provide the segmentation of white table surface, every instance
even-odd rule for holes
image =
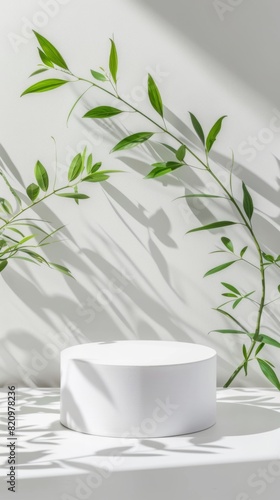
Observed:
[[[168,438],[146,439],[126,439],[97,437],[79,433],[64,428],[59,421],[59,389],[17,389],[17,491],[14,495],[7,491],[6,477],[7,441],[7,390],[2,390],[0,394],[1,428],[1,446],[0,499],[5,500],[13,498],[20,500],[207,500],[280,500],[280,393],[272,389],[240,389],[218,389],[218,420],[214,427],[195,434]]]

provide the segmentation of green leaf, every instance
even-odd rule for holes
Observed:
[[[107,80],[106,76],[99,72],[92,70],[90,70],[92,75],[96,80],[101,81],[107,81]]]
[[[111,43],[111,47],[109,59],[109,66],[110,72],[112,76],[114,82],[117,83],[117,79],[118,63],[118,58],[117,51],[115,43],[112,39],[110,39]]]
[[[89,173],[91,174],[94,173],[99,170],[102,165],[102,162],[98,162],[93,165],[92,166]]]
[[[0,251],[3,247],[7,246],[7,243],[4,239],[0,239]]]
[[[212,330],[212,332],[220,333],[225,334],[246,334],[244,335],[248,334],[244,331],[231,329],[222,329],[218,330]]]
[[[1,260],[0,263],[0,272],[2,272],[8,264],[8,260]]]
[[[265,345],[265,343],[261,343],[257,348],[255,352],[255,356],[257,356],[261,350],[262,350]]]
[[[45,192],[48,190],[49,184],[49,180],[47,172],[45,168],[39,160],[38,160],[35,166],[34,172],[36,180],[40,188]]]
[[[246,214],[249,220],[251,220],[254,211],[254,207],[252,198],[244,182],[242,182],[243,194],[243,207]]]
[[[216,121],[216,122],[211,129],[207,137],[206,142],[206,149],[208,153],[209,153],[221,129],[223,119],[227,116],[225,115],[224,115]]]
[[[107,106],[101,106],[94,108],[87,112],[83,117],[83,118],[102,119],[111,117],[119,114],[123,112],[123,111],[113,107]]]
[[[279,293],[280,293],[280,283],[277,288]]]
[[[217,228],[238,224],[237,222],[227,221],[219,221],[221,222],[217,222],[213,223],[203,226],[193,229],[187,232],[186,234],[199,231],[216,229]]]
[[[44,263],[48,265],[48,263],[44,257],[43,257],[39,254],[31,250],[27,249],[20,249],[20,251],[27,254],[38,262],[40,263]]]
[[[83,169],[83,165],[82,156],[79,152],[73,159],[70,165],[68,172],[68,178],[69,182],[71,182],[77,178],[81,173]]]
[[[180,162],[184,161],[184,160],[186,153],[186,147],[183,145],[182,144],[176,152],[176,157]]]
[[[244,246],[240,252],[240,256],[242,259],[244,255],[248,248],[248,246],[245,246],[245,248]]]
[[[5,212],[10,215],[12,215],[13,211],[12,207],[9,201],[3,198],[0,198],[0,206],[3,210]]]
[[[233,321],[247,333],[248,333],[248,331],[236,318],[226,311],[222,310],[224,309],[216,308],[215,310],[221,314],[229,318]]]
[[[92,166],[92,154],[90,154],[87,159],[86,170],[88,174],[90,173]]]
[[[32,202],[38,197],[40,190],[39,186],[34,183],[32,183],[26,188],[26,192],[28,196]]]
[[[222,293],[222,296],[233,298],[237,298],[238,297],[237,295],[233,293],[228,292],[226,293]]]
[[[275,260],[273,256],[268,254],[266,254],[263,252],[262,254],[265,260],[271,263],[274,263]]]
[[[189,112],[194,130],[195,130],[203,145],[205,145],[205,139],[203,130],[199,122],[195,116],[195,115],[190,112]]]
[[[230,252],[234,252],[234,247],[230,239],[226,237],[222,237],[221,240],[224,245]]]
[[[111,151],[112,152],[129,149],[138,146],[138,145],[143,143],[152,137],[155,134],[152,132],[139,132],[141,133],[136,133],[129,136],[120,141]]]
[[[175,199],[188,198],[224,198],[224,197],[216,195],[204,194],[191,194],[187,195],[181,196]]]
[[[82,179],[83,181],[88,182],[99,182],[106,181],[108,178],[109,180],[109,175],[100,173],[94,173],[92,174],[91,174]]]
[[[40,81],[26,89],[21,95],[21,96],[32,93],[38,93],[47,91],[55,89],[67,83],[70,83],[66,80],[56,79],[45,79],[47,80]]]
[[[39,74],[48,70],[47,68],[42,68],[40,69],[39,69],[30,74],[29,78],[30,77],[31,77]]]
[[[148,76],[148,94],[150,102],[153,107],[162,118],[163,116],[163,105],[160,93],[158,88],[154,80],[150,74]]]
[[[262,334],[260,334],[258,340],[259,341],[262,343],[274,346],[275,347],[280,348],[280,342],[276,340],[269,336]]]
[[[48,58],[55,64],[61,68],[68,70],[67,64],[61,55],[55,47],[45,38],[41,35],[35,31],[33,30],[34,33],[43,51]]]
[[[69,269],[64,266],[50,262],[49,263],[50,267],[51,267],[72,278],[74,278],[73,277]]]
[[[244,358],[247,359],[247,352],[245,344],[243,344],[242,349]]]
[[[86,195],[81,193],[75,193],[68,192],[70,193],[57,193],[57,196],[63,197],[70,198],[77,200],[83,199],[87,199],[90,197]]]
[[[243,299],[243,297],[238,298],[234,303],[233,302],[232,308],[235,309]]]
[[[240,295],[240,293],[237,288],[232,285],[225,282],[220,283],[226,288],[233,292],[234,293],[238,295]]]
[[[42,62],[47,66],[51,68],[55,67],[54,66],[54,64],[52,62],[40,48],[38,48],[39,55]]]
[[[180,163],[169,161],[170,162],[162,163],[156,163],[152,165],[156,167],[146,176],[147,180],[149,178],[155,178],[169,173],[172,172],[183,165],[184,164]]]
[[[79,194],[78,191],[78,187],[76,184],[74,187],[74,192],[75,194]],[[79,199],[75,198],[75,202],[78,206],[79,204]]]
[[[210,275],[214,274],[223,270],[227,268],[236,262],[236,260],[234,260],[220,265],[216,267],[215,267],[207,272],[204,276],[205,277],[206,277]]]
[[[175,155],[176,155],[177,151],[176,149],[169,145],[164,143],[160,143],[160,144],[169,150]]]
[[[34,238],[36,236],[33,234],[26,236],[19,241],[16,246],[17,246],[17,247],[22,245],[28,241]]]
[[[263,373],[268,380],[279,390],[280,390],[280,383],[278,378],[275,372],[269,364],[268,362],[259,358],[257,358],[258,363]]]

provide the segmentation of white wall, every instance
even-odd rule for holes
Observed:
[[[0,83],[1,157],[5,169],[17,176],[18,186],[32,182],[33,167],[38,157],[51,171],[54,166],[52,136],[57,140],[61,176],[74,153],[86,144],[97,160],[103,159],[105,166],[127,170],[103,185],[86,186],[92,198],[78,206],[68,200],[54,199],[39,208],[36,213],[58,224],[67,224],[64,234],[66,241],[47,249],[47,256],[68,266],[76,277],[75,281],[41,267],[20,263],[9,266],[1,276],[1,383],[51,386],[59,384],[59,348],[80,342],[114,339],[172,339],[204,343],[218,349],[220,385],[240,360],[242,339],[207,333],[211,330],[229,325],[211,309],[221,302],[221,277],[249,291],[260,285],[255,269],[241,265],[222,275],[202,280],[203,273],[220,262],[218,255],[208,255],[219,243],[220,234],[184,235],[185,231],[222,214],[212,200],[204,206],[172,200],[186,191],[190,186],[206,189],[197,173],[184,172],[156,181],[142,180],[155,156],[151,148],[140,148],[121,154],[109,155],[110,148],[129,131],[150,130],[150,125],[131,116],[99,124],[81,120],[82,112],[97,104],[111,104],[103,95],[92,92],[77,109],[67,128],[65,122],[69,108],[83,86],[61,89],[48,93],[20,98],[20,93],[32,81],[27,78],[38,62],[36,41],[30,33],[30,24],[54,43],[77,74],[89,75],[89,69],[106,64],[109,48],[108,38],[113,34],[119,51],[121,92],[141,108],[152,114],[143,91],[148,71],[155,73],[167,110],[168,121],[196,147],[198,143],[189,129],[188,109],[198,115],[207,130],[222,113],[228,116],[211,158],[227,166],[233,148],[237,165],[236,191],[240,192],[238,178],[244,179],[253,194],[259,211],[255,218],[256,230],[265,248],[280,254],[279,229],[279,167],[280,81],[278,50],[280,39],[279,23],[280,5],[276,0],[183,1],[141,0],[14,0],[10,2],[1,0],[1,79]],[[278,302],[263,322],[267,330],[277,335],[279,331]],[[253,363],[248,380],[240,377],[237,382],[242,385],[266,385]],[[252,327],[256,318],[251,304],[239,307],[238,316]],[[241,229],[222,232],[231,236],[238,249],[248,240]],[[255,148],[247,149],[249,136],[258,137]],[[274,348],[266,355],[280,367]],[[213,182],[203,177],[207,189],[214,189]],[[280,281],[272,275],[274,289]],[[47,7],[54,9],[42,16]],[[226,210],[226,217],[234,217]]]

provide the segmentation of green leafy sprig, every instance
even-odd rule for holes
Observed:
[[[252,197],[246,185],[242,182],[243,197],[242,206],[235,197],[232,188],[232,173],[234,165],[234,157],[230,168],[229,188],[220,181],[210,163],[209,156],[220,132],[225,116],[220,117],[206,135],[197,117],[193,113],[189,113],[192,126],[204,150],[204,158],[200,157],[194,150],[167,128],[164,113],[163,101],[157,85],[150,74],[147,79],[147,95],[154,112],[160,116],[161,121],[157,122],[155,118],[148,115],[130,103],[120,95],[117,88],[118,72],[118,56],[115,42],[111,39],[111,47],[109,56],[108,73],[102,68],[98,71],[90,69],[92,80],[75,75],[68,67],[61,55],[51,43],[39,34],[35,33],[40,46],[39,53],[42,63],[32,75],[37,75],[42,72],[51,71],[59,71],[68,77],[64,80],[50,78],[39,82],[26,89],[23,94],[37,93],[55,89],[67,83],[83,82],[89,85],[80,97],[76,100],[69,113],[68,120],[79,101],[88,90],[93,89],[101,90],[119,103],[122,109],[105,104],[88,110],[84,117],[88,119],[105,119],[114,117],[125,112],[133,112],[145,118],[150,125],[155,127],[155,131],[141,131],[125,137],[112,148],[112,152],[133,148],[150,140],[156,132],[164,133],[174,141],[175,147],[165,143],[160,143],[174,155],[174,160],[153,164],[152,169],[146,177],[152,179],[171,173],[182,167],[193,168],[198,168],[213,179],[219,188],[220,193],[216,195],[209,193],[190,193],[184,198],[214,198],[230,204],[234,214],[234,220],[213,222],[204,226],[189,230],[188,233],[219,230],[220,228],[241,226],[250,237],[258,258],[258,266],[246,259],[247,245],[236,254],[232,241],[226,236],[222,236],[223,249],[217,251],[230,254],[230,260],[222,263],[206,272],[205,278],[226,270],[229,267],[241,262],[254,267],[259,274],[260,282],[260,300],[253,299],[254,291],[242,291],[234,284],[222,282],[223,289],[222,296],[231,299],[216,308],[217,312],[239,327],[238,330],[231,328],[216,331],[222,334],[244,335],[249,344],[242,346],[242,360],[236,369],[226,382],[224,387],[228,387],[242,370],[247,376],[249,363],[255,360],[264,376],[280,391],[280,382],[274,370],[272,363],[258,356],[267,344],[279,348],[280,344],[277,340],[263,333],[262,322],[264,311],[273,301],[266,303],[266,270],[271,266],[280,268],[280,255],[274,257],[263,250],[254,230],[253,221],[255,210]],[[248,331],[234,315],[225,308],[230,306],[234,311],[244,300],[250,301],[257,310],[257,321],[253,331]],[[190,165],[190,158],[196,159],[200,167]],[[280,299],[280,284],[278,290],[279,296],[276,300]]]

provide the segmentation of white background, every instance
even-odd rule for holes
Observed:
[[[219,138],[213,149],[212,161],[228,166],[233,148],[237,165],[235,183],[236,194],[240,197],[240,179],[245,180],[259,210],[254,220],[256,230],[265,250],[280,254],[279,221],[279,145],[280,123],[279,21],[280,7],[276,0],[175,1],[147,0],[48,0],[1,0],[1,79],[0,83],[1,157],[2,166],[20,190],[33,181],[33,167],[38,158],[54,174],[54,151],[51,136],[56,137],[59,160],[59,180],[63,181],[67,165],[75,153],[87,145],[97,162],[102,159],[106,168],[120,168],[128,173],[117,175],[104,185],[89,185],[84,189],[92,197],[78,206],[70,200],[53,199],[35,212],[57,225],[66,224],[62,243],[48,248],[46,256],[71,268],[76,281],[42,267],[15,262],[1,274],[1,355],[1,384],[16,382],[25,385],[55,386],[59,384],[59,349],[85,341],[124,339],[173,339],[207,344],[217,349],[219,357],[218,384],[222,384],[241,359],[242,338],[207,333],[212,329],[232,326],[211,309],[222,303],[220,281],[230,281],[244,291],[259,290],[259,273],[252,267],[239,263],[226,273],[203,279],[204,272],[225,260],[223,256],[207,254],[219,246],[221,233],[230,236],[238,251],[249,241],[249,255],[254,263],[257,256],[243,229],[184,236],[187,230],[220,217],[227,219],[235,217],[224,202],[200,204],[171,200],[193,189],[216,190],[211,180],[186,170],[156,181],[143,180],[151,164],[160,158],[150,147],[144,147],[111,156],[108,151],[123,137],[134,131],[155,130],[149,124],[130,115],[125,119],[115,118],[106,122],[81,120],[85,111],[97,105],[113,103],[102,94],[90,91],[74,113],[67,129],[66,116],[73,102],[86,87],[82,84],[64,87],[49,93],[20,97],[21,92],[36,79],[27,79],[39,61],[36,41],[31,32],[32,27],[51,40],[77,74],[90,77],[89,69],[107,65],[110,37],[114,36],[119,52],[119,90],[131,102],[157,119],[145,96],[147,71],[152,73],[161,90],[170,127],[196,149],[200,145],[189,128],[188,110],[194,111],[207,131],[220,115],[228,115]],[[276,337],[280,331],[277,301],[264,319],[265,331]],[[248,302],[237,309],[235,314],[252,329],[256,320],[254,306]],[[238,377],[239,385],[266,385],[256,363],[251,363],[250,378]],[[267,300],[273,300],[280,276],[272,275]],[[266,357],[280,366],[277,349],[267,349]],[[248,140],[257,144],[248,148]]]

